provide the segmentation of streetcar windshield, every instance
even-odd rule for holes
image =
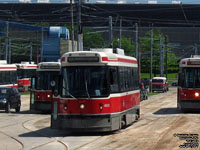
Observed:
[[[55,79],[53,79],[56,74],[57,76],[59,72],[57,71],[39,71],[41,72],[37,72],[36,85],[36,89],[39,90],[51,90],[51,87],[50,82]]]
[[[36,75],[36,69],[18,69],[17,72],[18,79],[29,78],[30,78]]]
[[[200,88],[200,68],[184,68],[183,71],[185,78],[184,76],[185,80],[185,85],[183,85],[187,88]]]
[[[72,97],[71,95],[78,98],[83,97],[88,97],[86,98],[95,97],[100,97],[107,96],[108,94],[108,85],[106,76],[107,68],[108,67],[103,67],[97,66],[99,67],[91,66],[78,66],[74,67],[67,67],[63,68],[62,73],[63,71],[63,81],[62,96],[65,97]]]
[[[163,83],[163,80],[155,79],[154,80],[153,78],[152,83]]]

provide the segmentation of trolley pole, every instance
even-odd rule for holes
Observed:
[[[72,0],[70,0],[71,12],[71,33],[72,47],[72,53],[74,50],[74,25],[73,12],[73,7]]]
[[[122,35],[122,17],[120,17],[120,31],[119,44],[119,48],[121,48]]]
[[[31,65],[32,57],[32,42],[30,42],[30,63]]]
[[[110,48],[113,48],[113,44],[112,37],[113,39],[112,34],[112,16],[109,16],[109,36]]]
[[[9,60],[9,64],[11,64],[11,39],[9,39],[9,44],[8,42],[9,46],[9,52],[8,50],[9,57],[8,62]]]
[[[150,53],[150,86],[149,87],[151,88],[149,89],[152,94],[152,70],[153,66],[152,68],[153,54],[153,27],[150,32],[150,41],[151,39],[150,44],[150,48],[151,52]]]

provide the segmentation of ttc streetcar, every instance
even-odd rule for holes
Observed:
[[[200,108],[200,57],[196,56],[193,56],[193,58],[185,58],[180,61],[179,66],[178,86],[177,103],[177,108],[182,111],[191,110],[199,110]]]
[[[18,90],[24,92],[28,91],[31,85],[31,77],[35,76],[36,74],[37,65],[35,64],[33,63],[35,62],[21,62],[21,64],[16,64],[17,68],[17,74],[18,80],[17,78],[18,86]]]
[[[53,85],[53,96],[51,120],[51,127],[55,129],[68,130],[76,132],[93,132],[112,131],[117,130],[136,121],[140,116],[140,95],[139,84],[138,63],[136,59],[132,57],[125,56],[123,50],[117,49],[118,54],[114,54],[112,49],[106,48],[108,49],[94,49],[90,51],[69,52],[63,55],[61,59],[61,75],[54,80],[58,80],[58,86],[55,86],[55,81]]]
[[[50,83],[53,79],[54,76],[59,74],[60,72],[60,63],[58,62],[42,62],[38,64],[38,66],[36,74],[36,78],[32,78],[32,81],[30,97],[30,109],[38,110],[40,111],[51,112],[51,107],[52,93]]]

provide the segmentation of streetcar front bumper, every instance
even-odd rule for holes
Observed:
[[[181,109],[187,109],[200,110],[200,100],[181,100],[180,105]]]
[[[51,117],[51,127],[55,129],[67,130],[75,132],[101,132],[118,130],[120,128],[119,121],[120,118],[119,115],[113,115],[110,114],[106,115],[58,115],[56,120],[55,118]]]
[[[46,111],[50,112],[51,110],[51,101],[35,101],[34,104],[34,109],[40,111]]]

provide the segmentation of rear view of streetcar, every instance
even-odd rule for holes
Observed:
[[[35,64],[33,63],[35,62],[21,62],[20,64],[16,64],[17,68],[17,75],[18,79],[17,80],[18,86],[18,90],[24,92],[28,91],[31,85],[31,77],[35,76],[36,74],[37,65]]]
[[[59,74],[60,72],[60,63],[58,62],[42,62],[38,64],[37,72],[36,73],[36,77],[32,79],[30,102],[30,109],[41,111],[49,112],[51,111],[52,93],[50,83],[53,79],[53,77]]]
[[[80,132],[85,131],[93,132],[96,131],[113,131],[122,128],[122,126],[129,125],[139,118],[140,112],[140,101],[139,80],[137,59],[123,55],[123,51],[119,54],[114,54],[112,49],[95,49],[92,51],[72,52],[64,54],[61,59],[61,76],[58,78],[59,82],[59,86],[55,87],[53,91],[55,92],[52,105],[51,126],[53,128]]]
[[[178,85],[177,104],[178,109],[182,111],[191,110],[200,110],[200,57],[198,56],[194,56],[191,58],[186,58],[181,60],[179,64],[179,68]]]

